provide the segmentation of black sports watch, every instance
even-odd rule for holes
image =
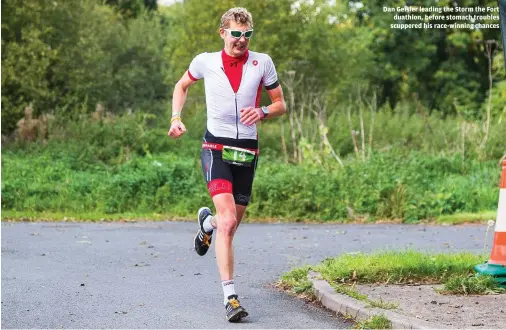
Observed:
[[[261,109],[264,115],[264,118],[266,118],[269,114],[270,113],[269,110],[266,106],[262,106]]]

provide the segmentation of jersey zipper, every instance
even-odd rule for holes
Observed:
[[[236,139],[239,139],[239,130],[238,126],[239,118],[238,112],[237,99],[237,93],[234,93],[235,100],[236,116],[236,123],[237,135]]]
[[[237,103],[237,93],[235,93],[235,97],[236,113],[236,119],[237,135],[237,139],[239,139],[239,134],[238,121],[239,119]],[[249,57],[248,60],[244,63],[242,72],[240,84],[238,90],[239,91],[241,85],[243,80],[246,73],[247,67],[248,69],[248,65]]]

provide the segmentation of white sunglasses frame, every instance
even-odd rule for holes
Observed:
[[[233,30],[228,28],[226,29],[222,29],[227,32],[228,32],[230,36],[238,40],[242,38],[243,36],[248,40],[252,38],[253,37],[253,33],[248,39],[245,34],[248,32],[254,32],[254,30],[252,29],[245,31]],[[241,32],[241,35],[238,37],[234,37],[231,33],[231,31],[236,31]]]

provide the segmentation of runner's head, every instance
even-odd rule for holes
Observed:
[[[252,15],[245,8],[239,7],[229,9],[222,17],[220,25],[220,34],[224,42],[224,47],[227,54],[236,57],[243,55],[248,47],[249,41],[253,34],[253,24]]]

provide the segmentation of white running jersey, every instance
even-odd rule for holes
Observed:
[[[222,51],[210,53],[202,53],[196,56],[192,61],[189,68],[189,76],[194,80],[204,78],[207,113],[207,128],[211,134],[217,137],[222,137],[238,139],[257,139],[257,130],[256,125],[248,126],[240,123],[240,108],[258,107],[260,99],[262,85],[269,89],[277,87],[278,83],[277,73],[272,60],[268,54],[249,51],[247,62],[243,64],[241,83],[236,94],[223,68]]]

